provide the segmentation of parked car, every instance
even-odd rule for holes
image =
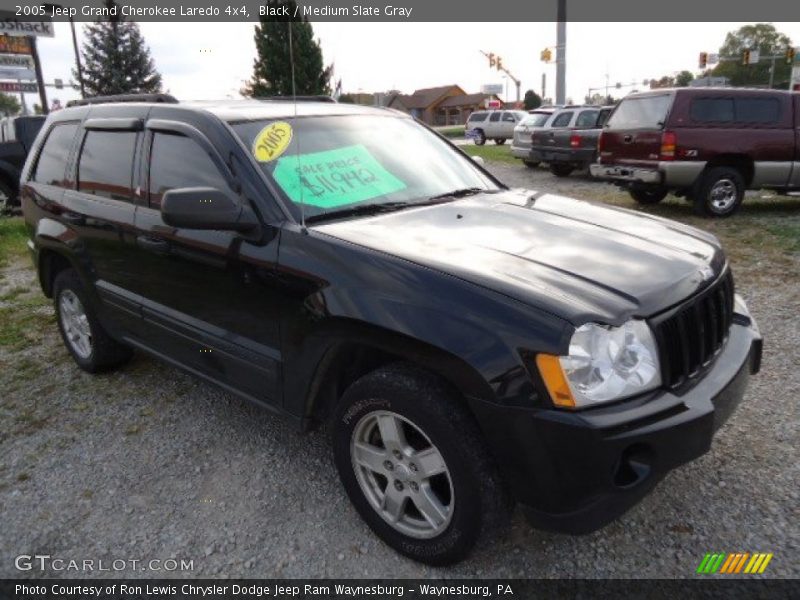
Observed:
[[[474,140],[475,145],[482,145],[489,139],[500,145],[504,144],[506,140],[512,138],[515,126],[528,114],[523,110],[488,110],[473,112],[468,118],[465,128],[466,135]]]
[[[532,132],[528,160],[532,162],[548,162],[552,173],[560,177],[569,176],[575,169],[586,169],[596,160],[598,139],[602,128],[614,107],[597,107],[561,111],[553,118],[551,127],[537,129]],[[564,126],[557,125],[565,122],[569,124]]]
[[[302,430],[329,427],[336,470],[355,508],[377,535],[400,553],[429,564],[447,564],[464,558],[479,539],[503,525],[517,500],[535,526],[577,533],[600,528],[636,503],[672,469],[708,451],[712,437],[742,399],[750,375],[760,368],[761,336],[743,300],[735,294],[731,266],[714,236],[678,223],[553,195],[510,189],[437,134],[396,111],[337,103],[250,100],[197,103],[84,103],[51,114],[23,169],[21,196],[30,249],[44,295],[52,297],[63,342],[77,365],[90,374],[122,366],[136,348],[283,416]]]
[[[18,194],[20,173],[29,150],[45,119],[45,116],[18,116],[0,119],[0,213],[5,212],[19,204]]]
[[[776,90],[699,87],[649,91],[630,95],[623,99],[609,119],[599,140],[599,161],[591,167],[591,174],[626,187],[637,202],[648,204],[659,202],[670,192],[690,200],[698,214],[721,217],[732,215],[741,204],[746,189],[769,188],[783,193],[800,189],[800,149],[796,132],[800,124],[800,94]]]
[[[530,156],[531,140],[533,132],[538,129],[547,127],[551,117],[558,108],[552,107],[548,107],[529,111],[529,115],[522,119],[514,129],[513,134],[511,149],[512,156],[521,159],[525,165],[532,168],[538,166],[539,161],[534,161]]]

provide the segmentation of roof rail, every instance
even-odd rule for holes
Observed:
[[[334,103],[338,102],[333,97],[326,95],[302,95],[296,96],[286,95],[284,96],[254,96],[252,99],[262,101],[287,101],[310,102],[323,102]]]
[[[91,105],[93,104],[134,102],[151,103],[178,103],[178,101],[173,95],[162,93],[134,93],[132,94],[125,94],[90,97],[78,100],[72,100],[67,103],[67,107]]]

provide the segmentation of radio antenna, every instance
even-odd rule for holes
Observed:
[[[304,188],[302,182],[302,174],[300,164],[300,139],[296,127],[298,109],[297,102],[295,75],[295,66],[293,52],[293,21],[289,19],[288,24],[289,29],[288,31],[289,51],[290,65],[291,83],[294,113],[292,120],[292,127],[295,144],[296,167],[300,185],[300,199],[301,221],[301,229],[303,233],[308,233],[305,222],[304,199]]]

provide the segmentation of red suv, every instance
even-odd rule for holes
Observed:
[[[591,166],[591,174],[628,188],[632,197],[643,205],[659,202],[670,192],[690,199],[699,214],[724,217],[733,214],[741,203],[746,189],[768,188],[783,192],[800,190],[800,94],[786,91],[724,88],[679,88],[631,94],[620,103],[609,119],[598,141],[598,163]]]

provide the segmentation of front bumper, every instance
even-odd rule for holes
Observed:
[[[641,499],[671,470],[709,451],[714,433],[729,417],[744,396],[749,377],[759,370],[762,350],[761,336],[744,303],[738,298],[735,318],[725,346],[713,365],[693,387],[681,395],[662,390],[604,407],[575,412],[546,409],[516,409],[480,403],[474,409],[512,492],[525,507],[528,518],[536,527],[573,533],[586,533],[602,527],[619,516]]]

